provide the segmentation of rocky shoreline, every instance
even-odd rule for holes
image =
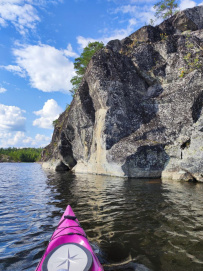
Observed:
[[[11,159],[8,155],[0,155],[0,163],[8,163],[9,162],[10,163],[15,162],[15,161]]]

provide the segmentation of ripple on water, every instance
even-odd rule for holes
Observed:
[[[104,264],[105,270],[140,270],[147,270],[143,266],[147,267],[153,270],[173,271],[192,270],[203,270],[203,185],[183,183],[167,182],[163,183],[159,180],[143,180],[115,178],[106,176],[84,175],[76,175],[69,173],[60,173],[44,172],[39,164],[17,164],[0,164],[0,270],[34,270],[44,251],[51,235],[67,205],[71,205],[87,234],[89,239],[98,248],[100,261]]]

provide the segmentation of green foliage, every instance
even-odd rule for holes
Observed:
[[[5,160],[2,158],[6,158],[6,161],[24,162],[36,162],[40,157],[41,151],[42,153],[42,148],[24,148],[20,149],[16,148],[5,148],[7,149],[0,148],[0,157],[3,162]]]
[[[195,70],[202,70],[203,66],[201,56],[202,56],[203,48],[198,45],[195,40],[190,41],[190,35],[187,34],[186,36],[186,40],[185,45],[188,51],[189,50],[190,50],[183,58],[187,64],[186,69],[182,68],[180,69],[181,71],[179,77],[182,78],[187,74]],[[198,50],[197,48],[198,46]]]
[[[73,94],[73,96],[76,92],[82,80],[83,76],[85,73],[87,66],[89,63],[93,55],[98,51],[104,47],[104,44],[101,42],[91,42],[93,43],[89,43],[88,46],[86,46],[81,54],[81,56],[75,59],[74,67],[77,75],[72,78],[71,81],[73,87],[71,91]]]
[[[166,33],[162,33],[160,34],[161,40],[167,40],[168,37]]]
[[[66,107],[66,112],[69,112],[70,108],[70,104],[67,104]]]
[[[128,45],[127,46],[132,49],[135,47],[137,47],[139,44],[138,40],[134,39],[132,43]]]
[[[194,48],[194,44],[192,43],[187,43],[186,47],[189,49],[190,49]]]
[[[52,122],[52,124],[54,128],[55,129],[59,129],[57,130],[61,131],[63,124],[63,120],[60,119],[59,121],[59,118],[55,120]],[[68,112],[66,108],[65,112]]]
[[[174,15],[177,11],[178,5],[176,0],[161,0],[163,1],[159,1],[156,5],[155,3],[154,8],[156,11],[155,15],[157,18],[161,18],[166,19]]]
[[[186,53],[188,54],[184,56],[184,60],[185,59],[188,64],[191,57],[191,53]]]
[[[186,72],[183,68],[179,69],[181,70],[181,72],[179,76],[181,78],[183,78],[185,76]]]
[[[194,70],[200,70],[202,67],[202,63],[200,59],[198,53],[194,58],[191,53],[188,53],[188,54],[184,56],[184,60],[186,61],[187,65],[187,70],[182,69],[184,68],[179,69],[181,70],[181,75],[180,73],[179,77],[182,78],[188,73],[193,71]]]
[[[55,127],[57,125],[58,121],[58,119],[54,120],[52,123],[53,127]]]

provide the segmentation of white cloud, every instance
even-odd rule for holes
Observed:
[[[65,56],[70,57],[75,57],[73,58],[79,57],[79,55],[73,51],[71,44],[69,43],[66,50],[63,51],[65,55]]]
[[[135,18],[131,18],[129,21],[129,25],[132,26],[136,25],[137,24],[137,20]]]
[[[38,134],[33,138],[24,136],[21,140],[21,144],[23,144],[27,146],[36,147],[41,147],[45,146],[49,144],[51,140],[51,137],[48,137],[44,135]]]
[[[57,103],[54,99],[51,99],[46,102],[41,110],[33,112],[36,115],[41,117],[33,121],[33,125],[42,128],[49,129],[53,129],[53,124],[52,126],[53,121],[57,119],[59,116],[59,114],[63,112],[63,110]]]
[[[38,142],[43,141],[48,141],[46,140],[50,141],[51,139],[51,138],[44,135],[38,134],[35,136],[35,140]]]
[[[87,38],[80,36],[78,36],[77,38],[77,42],[80,46],[80,50],[81,49],[85,48],[88,44],[88,43],[98,41],[98,40],[91,38]]]
[[[196,2],[195,2],[191,0],[181,0],[179,7],[180,7],[180,10],[185,10],[183,9],[191,8],[195,6],[196,6]]]
[[[80,48],[81,49],[85,48],[88,44],[89,42],[93,42],[98,41],[102,42],[105,44],[106,44],[111,40],[119,39],[120,40],[126,37],[132,33],[134,27],[137,23],[136,19],[132,18],[130,19],[129,19],[127,28],[120,29],[116,29],[111,32],[111,35],[107,36],[102,36],[97,39],[89,38],[87,38],[80,36],[77,37],[77,43],[79,44]]]
[[[114,14],[121,13],[128,16],[126,28],[115,29],[111,32],[108,30],[108,34],[110,32],[108,36],[102,36],[96,39],[90,38],[86,38],[81,36],[77,37],[77,42],[80,46],[80,48],[84,48],[90,42],[97,41],[101,41],[105,44],[111,40],[118,39],[120,40],[128,36],[132,33],[137,29],[142,26],[146,23],[148,24],[150,23],[150,19],[156,20],[155,15],[154,17],[155,12],[153,7],[156,2],[156,0],[127,0],[125,1],[126,5],[122,5],[124,1],[120,1],[121,5],[117,5],[119,6],[109,13]],[[112,1],[114,0],[110,0],[108,1]],[[124,23],[126,20],[125,18]],[[142,5],[145,4],[147,5]]]
[[[124,14],[129,14],[132,18],[136,18],[137,24],[137,25],[141,24],[142,25],[145,23],[149,23],[150,21],[150,19],[155,19],[154,15],[155,13],[154,7],[154,3],[149,2],[152,4],[151,6],[148,4],[140,6],[141,5],[130,5],[132,4],[124,5],[119,7],[114,10],[114,13],[118,13],[120,12]],[[147,2],[145,1],[144,1],[142,2]]]
[[[14,49],[13,53],[16,58],[16,65],[0,66],[0,67],[10,71],[16,73],[22,77],[28,76],[32,87],[47,92],[59,91],[68,93],[72,86],[70,82],[71,79],[75,74],[73,62],[70,61],[67,57],[67,55],[72,56],[79,56],[73,52],[71,45],[69,44],[66,50],[59,50],[54,47],[47,45],[41,44],[39,45],[25,45]]]
[[[120,40],[126,37],[132,33],[135,25],[136,25],[136,20],[132,19],[131,18],[128,22],[128,24],[127,28],[119,29],[114,30],[110,36],[108,37],[103,38],[104,43],[106,43],[111,40],[118,39]]]
[[[0,68],[5,69],[18,75],[22,77],[25,77],[25,73],[22,68],[16,65],[9,65],[5,66],[1,65]]]
[[[0,4],[20,4],[24,2],[21,0],[0,0]]]
[[[0,0],[0,25],[4,27],[8,25],[9,22],[14,25],[17,30],[23,35],[27,33],[29,28],[30,29],[34,29],[36,25],[36,23],[40,21],[36,8],[31,5],[32,1],[27,0]]]
[[[24,131],[25,129],[25,122],[26,118],[23,115],[24,112],[25,114],[25,111],[15,106],[9,106],[1,104],[0,105],[0,131]]]
[[[48,0],[50,1],[44,0],[0,0],[0,26],[5,27],[6,27],[10,24],[14,26],[20,34],[25,35],[30,30],[31,30],[35,29],[37,24],[40,20],[37,8],[44,8],[46,5],[51,4],[63,3],[63,0]]]
[[[10,136],[11,138],[12,133],[11,132],[7,133],[9,132],[4,132],[0,130],[0,140],[9,138]]]
[[[6,22],[3,18],[0,17],[0,26],[5,27],[6,27],[7,23]]]
[[[124,16],[128,16],[132,19],[128,19],[130,24],[130,20],[135,19],[136,19],[136,26],[140,27],[144,25],[145,24],[150,24],[151,19],[157,24],[161,23],[161,17],[160,19],[156,19],[155,17],[155,13],[154,4],[158,2],[154,0],[126,0],[126,1],[119,2],[123,4],[118,5],[115,9],[111,11],[113,13],[111,14],[116,14],[120,13]],[[191,8],[197,5],[197,2],[192,0],[180,0],[179,3],[179,10],[183,10],[187,8]],[[133,30],[133,31],[137,29],[130,28]],[[128,27],[128,29],[130,25],[129,23]]]
[[[9,147],[20,147],[18,148],[25,147],[43,147],[49,144],[51,140],[51,136],[47,136],[39,134],[37,134],[34,138],[26,136],[24,132],[20,131],[16,132],[10,132],[8,133],[4,132],[0,132],[0,147],[6,148]]]
[[[123,13],[131,13],[131,14],[135,12],[136,10],[137,8],[138,10],[138,6],[134,5],[127,4],[129,5],[124,5],[119,7],[116,9],[115,9],[114,13],[122,12]]]
[[[21,142],[24,137],[25,139],[25,133],[20,131],[19,131],[15,133],[13,137],[12,136],[9,138],[7,138],[7,143],[10,147],[10,145],[16,146],[19,142]]]
[[[7,91],[8,90],[2,87],[0,87],[0,93],[3,93]]]

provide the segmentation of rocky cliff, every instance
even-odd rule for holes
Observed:
[[[46,147],[42,154],[43,166],[60,170],[72,169],[76,172],[135,177],[160,177],[181,180],[194,180],[203,181],[203,114],[202,110],[203,104],[203,6],[199,6],[178,13],[158,26],[145,26],[123,40],[114,40],[109,42],[106,47],[97,53],[92,59],[89,64],[82,82],[70,106],[59,118],[56,124],[51,144]]]

